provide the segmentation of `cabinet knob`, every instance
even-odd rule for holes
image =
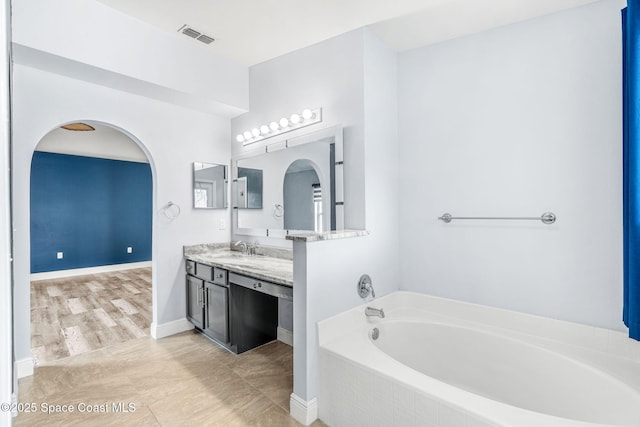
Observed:
[[[262,284],[259,282],[255,283],[254,283],[253,287],[255,288],[253,289],[260,288],[262,287]]]

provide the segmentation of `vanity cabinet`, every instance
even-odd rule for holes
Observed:
[[[210,266],[190,260],[186,260],[187,318],[197,329],[235,353],[241,353],[277,339],[279,299],[292,301],[293,295],[291,287],[278,284],[229,271],[222,268]]]
[[[186,264],[187,304],[187,318],[197,328],[210,337],[224,343],[229,343],[229,285],[227,281],[227,270],[213,267],[187,260]]]

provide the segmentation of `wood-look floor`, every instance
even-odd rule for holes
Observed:
[[[293,352],[290,346],[277,341],[239,355],[233,355],[196,332],[187,332],[158,340],[147,337],[132,340],[125,343],[47,363],[37,366],[34,375],[20,380],[19,399],[21,404],[34,403],[35,412],[20,414],[15,420],[14,426],[233,426],[300,426],[289,414],[289,397],[293,387]],[[45,414],[42,408],[62,409],[56,405],[72,405],[74,412]],[[79,412],[82,407],[107,408],[105,413]],[[134,411],[116,412],[113,405],[119,404]],[[325,426],[318,420],[313,426]]]
[[[32,281],[31,286],[31,340],[32,354],[38,364],[84,353],[149,335],[149,327],[152,320],[152,302],[151,267],[121,271],[48,280]]]

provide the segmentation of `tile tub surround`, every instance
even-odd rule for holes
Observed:
[[[640,343],[626,338],[622,333],[550,319],[408,292],[397,292],[375,300],[367,305],[384,308],[387,315],[384,320],[364,318],[364,305],[319,322],[320,366],[321,377],[318,401],[321,419],[333,426],[381,423],[385,425],[422,425],[434,427],[495,426],[513,425],[524,426],[584,426],[593,424],[551,417],[507,405],[467,392],[424,375],[400,363],[373,346],[367,335],[376,322],[432,322],[479,330],[484,332],[518,340],[555,353],[589,369],[594,369],[640,393]],[[421,343],[415,343],[415,352],[428,352],[428,347],[418,348]],[[469,351],[483,351],[475,347]]]
[[[281,249],[258,246],[256,255],[244,255],[239,251],[230,249],[230,243],[221,243],[219,244],[206,244],[187,246],[183,247],[184,258],[210,266],[222,268],[234,272],[247,275],[259,279],[287,286],[293,287],[293,264],[291,251]]]

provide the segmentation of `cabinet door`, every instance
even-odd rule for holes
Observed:
[[[203,289],[204,281],[193,276],[188,275],[186,276],[187,286],[187,319],[198,328],[202,329],[204,326],[204,312]]]
[[[229,343],[228,322],[228,288],[224,286],[220,286],[210,282],[205,282],[206,293],[205,333],[225,343]]]

